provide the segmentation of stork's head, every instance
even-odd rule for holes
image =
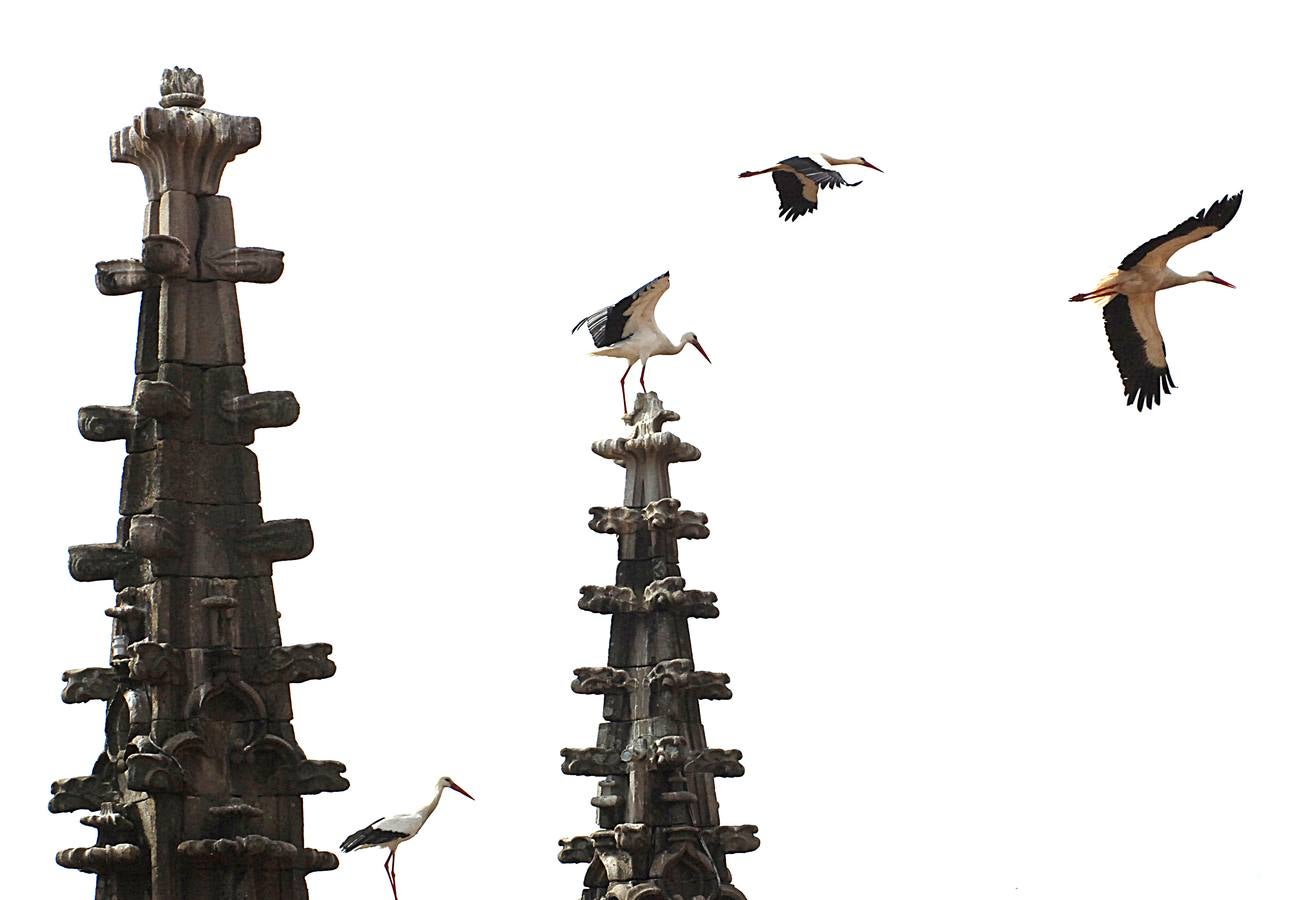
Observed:
[[[1211,272],[1206,270],[1198,274],[1197,279],[1214,283],[1233,288],[1236,286],[1218,277]]]
[[[475,798],[462,788],[455,783],[450,777],[444,776],[437,781],[437,788],[440,793],[444,788],[449,788],[462,794],[472,800]]]
[[[694,333],[690,332],[683,335],[682,340],[683,345],[687,343],[693,345],[710,364],[712,359],[710,359]]]
[[[859,165],[873,169],[882,173],[883,170],[859,156],[850,158],[840,159],[823,153],[822,156],[829,165]]]

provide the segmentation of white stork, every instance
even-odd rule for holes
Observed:
[[[385,847],[390,850],[383,866],[393,893],[394,900],[398,900],[395,869],[395,855],[398,846],[416,835],[437,807],[444,789],[449,788],[462,794],[472,800],[472,796],[448,777],[444,776],[437,781],[435,794],[430,803],[413,813],[401,814],[378,819],[347,837],[339,846],[344,852],[373,847]]]
[[[747,171],[740,174],[741,179],[771,172],[780,200],[780,215],[787,221],[791,221],[806,213],[814,212],[817,208],[817,194],[819,186],[831,189],[843,186],[858,186],[861,182],[847,182],[841,173],[823,167],[810,158],[797,156],[785,159],[775,166],[756,171]],[[843,159],[820,154],[829,165],[859,165],[883,172],[860,156]]]
[[[1229,287],[1236,287],[1206,270],[1190,276],[1178,274],[1166,266],[1170,257],[1182,247],[1205,238],[1224,228],[1238,212],[1243,193],[1223,197],[1165,234],[1147,241],[1123,259],[1116,270],[1102,279],[1095,290],[1072,296],[1071,301],[1093,300],[1102,306],[1106,331],[1111,349],[1118,365],[1128,405],[1135,403],[1139,410],[1159,404],[1162,393],[1170,393],[1174,386],[1167,364],[1163,339],[1156,320],[1155,295],[1158,290],[1195,282],[1210,282]]]
[[[655,306],[669,286],[669,273],[665,272],[618,302],[583,318],[572,328],[572,334],[586,324],[598,349],[591,354],[628,359],[628,366],[620,381],[624,414],[628,411],[625,393],[625,379],[637,361],[641,362],[640,385],[645,390],[645,367],[648,358],[657,355],[674,355],[680,353],[687,344],[693,345],[710,364],[710,359],[693,332],[685,333],[679,342],[673,343],[658,327],[654,318]]]

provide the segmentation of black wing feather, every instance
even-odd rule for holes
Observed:
[[[1158,405],[1162,394],[1176,387],[1167,366],[1157,367],[1151,363],[1146,353],[1145,342],[1133,321],[1127,295],[1118,294],[1106,303],[1103,310],[1105,327],[1111,350],[1117,361],[1128,405],[1136,404],[1140,410]]]
[[[658,280],[669,275],[667,271],[611,306],[604,308],[580,320],[573,328],[571,334],[586,324],[597,348],[603,348],[619,342],[627,336],[623,333],[629,318],[630,307],[640,297]]]
[[[372,828],[381,819],[377,819],[369,825],[348,836],[340,845],[340,849],[346,852],[372,846],[380,846],[397,839],[408,836],[402,833]]]
[[[783,165],[788,165],[813,181],[818,187],[832,189],[843,186],[858,186],[861,182],[848,182],[840,172],[825,168],[808,157],[792,157],[782,161]]]
[[[1206,226],[1221,230],[1233,219],[1239,209],[1243,195],[1243,191],[1233,195],[1226,196],[1189,218],[1167,233],[1146,242],[1126,256],[1118,268],[1122,270],[1129,270],[1137,266],[1149,252],[1171,239],[1187,235],[1198,228]]]
[[[806,213],[814,212],[817,208],[816,200],[810,201],[803,195],[803,184],[793,172],[777,170],[771,173],[780,198],[780,215],[787,221],[791,221]]]

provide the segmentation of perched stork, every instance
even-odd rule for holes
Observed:
[[[669,287],[669,273],[665,272],[623,299],[580,320],[572,329],[572,334],[586,324],[598,349],[591,354],[628,359],[628,366],[620,381],[624,414],[626,414],[625,379],[637,361],[641,362],[640,385],[645,390],[645,368],[648,357],[679,354],[687,344],[693,345],[707,361],[711,361],[693,332],[685,333],[679,342],[673,343],[658,327],[654,318],[655,307],[662,295]]]
[[[823,167],[810,158],[797,156],[785,159],[775,166],[756,171],[747,171],[740,174],[741,179],[771,172],[780,200],[780,215],[787,221],[791,221],[806,213],[814,212],[817,208],[817,192],[820,187],[831,189],[843,186],[852,187],[862,182],[847,182],[841,173]],[[842,160],[822,153],[822,158],[830,165],[859,165],[883,172],[878,167],[859,156]]]
[[[1210,282],[1229,287],[1235,286],[1206,270],[1190,276],[1178,274],[1166,266],[1170,257],[1181,248],[1212,235],[1226,226],[1237,213],[1243,196],[1242,192],[1222,198],[1165,234],[1147,241],[1123,259],[1116,270],[1105,277],[1093,291],[1074,295],[1070,301],[1092,300],[1103,306],[1105,327],[1111,349],[1118,365],[1128,405],[1136,403],[1139,410],[1159,404],[1162,393],[1170,393],[1174,386],[1166,360],[1164,342],[1157,323],[1155,309],[1155,292],[1171,287],[1196,282]]]
[[[444,789],[449,788],[462,794],[472,800],[472,796],[448,777],[442,777],[437,781],[435,794],[430,803],[413,813],[401,814],[378,819],[347,837],[339,846],[344,852],[371,847],[385,847],[390,850],[383,866],[388,877],[394,900],[398,900],[395,870],[395,855],[398,846],[416,835],[437,807]]]

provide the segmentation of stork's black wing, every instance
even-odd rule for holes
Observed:
[[[1162,393],[1169,393],[1175,387],[1166,361],[1165,346],[1155,318],[1153,292],[1137,296],[1131,304],[1127,295],[1117,294],[1106,303],[1103,310],[1105,327],[1111,350],[1117,362],[1128,404],[1136,403],[1139,410],[1159,405]]]
[[[580,320],[572,329],[572,333],[576,333],[579,328],[586,325],[597,348],[607,347],[629,337],[625,331],[629,321],[635,312],[633,308],[639,300],[656,302],[659,294],[666,289],[665,279],[669,278],[669,273],[665,272],[611,306],[602,309]],[[657,292],[651,297],[649,293],[657,288]]]
[[[787,221],[791,221],[806,213],[814,212],[817,208],[816,191],[816,184],[806,181],[793,172],[781,170],[771,172],[780,200],[780,215]],[[811,194],[810,200],[807,193]]]
[[[806,177],[819,187],[832,189],[843,186],[858,186],[861,182],[848,182],[840,172],[824,167],[807,157],[792,157],[782,161],[782,164],[790,166]]]
[[[1142,265],[1143,261],[1154,268],[1162,270],[1172,255],[1180,248],[1209,236],[1227,225],[1235,216],[1240,206],[1244,191],[1224,197],[1186,220],[1164,235],[1151,239],[1126,256],[1119,266],[1119,270],[1130,270]]]
[[[377,819],[369,825],[348,836],[340,845],[340,849],[346,852],[372,846],[381,846],[397,839],[407,837],[406,834],[372,827],[383,819]]]

